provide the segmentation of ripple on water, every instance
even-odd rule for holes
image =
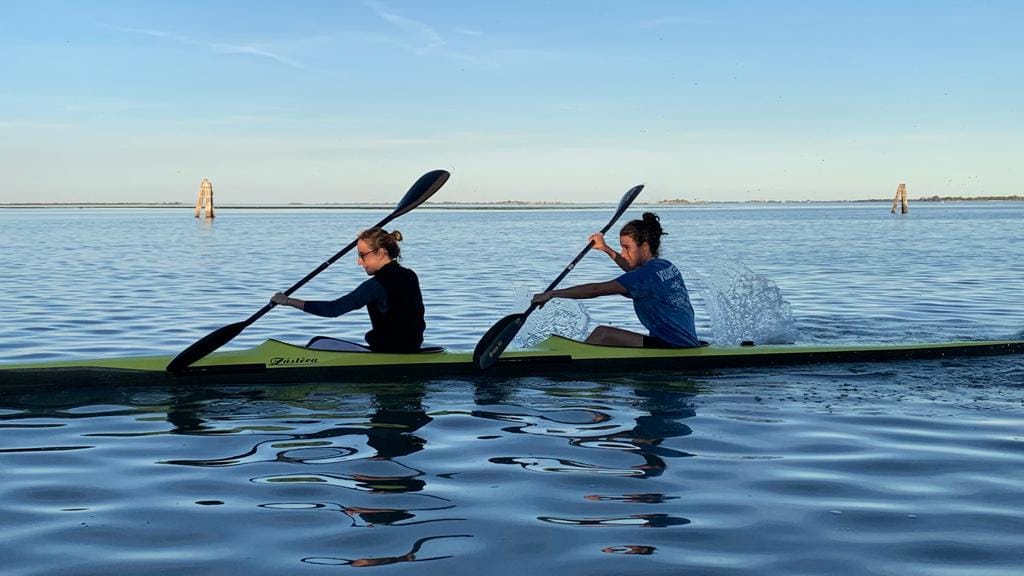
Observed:
[[[75,389],[0,392],[0,525],[5,573],[220,573],[281,574],[370,566],[421,574],[480,571],[496,574],[1019,574],[1021,564],[1024,450],[1024,364],[1017,358],[724,370],[703,374],[642,373],[625,376],[464,380],[376,386],[309,383],[275,387]],[[295,229],[311,254],[333,254],[337,230],[360,230],[366,211],[235,212],[204,228],[170,211],[56,211],[0,226],[5,253],[20,263],[0,284],[37,297],[4,315],[3,360],[175,352],[216,327],[244,318],[320,261],[261,251],[258,245],[295,245]],[[687,222],[687,233],[666,237],[665,252],[688,273],[706,272],[727,253],[776,284],[792,310],[801,343],[929,341],[1021,335],[1024,270],[1019,259],[987,248],[1020,237],[1022,210],[921,208],[912,219],[890,220],[873,205],[848,207],[664,209],[664,222]],[[406,256],[426,289],[430,341],[469,350],[489,324],[517,307],[516,290],[557,276],[567,233],[583,238],[603,211],[459,213],[417,212],[402,220],[410,240],[444,227],[471,267],[449,267],[430,244],[410,241]],[[274,336],[300,342],[317,332],[358,339],[366,330],[365,316],[327,320],[276,309],[230,344],[240,348]],[[363,279],[348,261],[304,287],[302,297],[333,297]],[[638,327],[627,301],[608,299],[586,303],[592,322]],[[608,259],[587,257],[572,273],[573,282],[607,280]],[[507,264],[527,249],[527,240],[551,247],[553,258],[533,259],[531,272]],[[485,232],[506,238],[484,262],[468,258]],[[915,240],[900,254],[885,253],[896,227]],[[701,330],[713,328],[702,300],[694,298]],[[894,257],[883,275],[876,268],[879,252]],[[961,240],[951,245],[938,230],[955,230]]]

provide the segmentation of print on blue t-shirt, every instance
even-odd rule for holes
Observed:
[[[695,347],[700,344],[696,334],[693,310],[683,278],[677,267],[665,259],[653,258],[637,269],[627,272],[615,280],[627,290],[626,296],[633,300],[635,311],[640,321],[649,331],[650,335],[661,339],[673,345],[683,347]]]

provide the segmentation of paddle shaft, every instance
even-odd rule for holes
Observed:
[[[594,241],[590,241],[587,245],[554,280],[544,291],[545,292],[553,290],[574,268],[593,247],[594,245]],[[523,314],[525,316],[529,316],[539,305],[536,303],[532,303]],[[602,232],[602,234],[607,230],[607,226]]]
[[[167,371],[180,372],[192,364],[225,344],[278,304],[271,301],[244,321],[228,325],[211,332],[178,354],[167,366]],[[401,200],[395,210],[375,226],[379,228],[396,218],[412,210],[424,202],[443,186],[449,177],[449,172],[442,170],[436,170],[422,175]],[[284,293],[290,295],[357,245],[357,240],[354,240],[344,248],[307,275]]]
[[[287,296],[289,296],[330,266],[343,256],[352,250],[357,244],[358,240],[353,240],[340,251],[323,263],[292,286],[283,292]],[[245,327],[253,323],[277,305],[277,304],[271,301],[240,324]],[[382,228],[397,215],[393,213],[376,224],[374,228]]]
[[[565,278],[593,247],[595,243],[592,239],[587,245],[564,269],[544,291],[547,292],[552,290]],[[622,213],[618,213],[600,232],[603,236],[611,228]],[[529,316],[539,305],[535,303],[531,303],[530,307],[523,313],[524,317]]]
[[[502,353],[525,323],[528,316],[540,305],[532,303],[524,313],[506,316],[493,325],[488,330],[478,342],[474,352],[474,364],[481,369],[486,369],[495,363]],[[610,229],[632,203],[643,188],[642,184],[628,190],[621,200],[615,214],[600,232],[604,235]],[[582,259],[594,245],[593,239],[570,263],[547,288],[545,292],[553,290],[564,278]]]

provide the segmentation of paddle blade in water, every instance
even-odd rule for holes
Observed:
[[[528,310],[521,314],[507,316],[491,327],[479,341],[474,352],[474,364],[481,369],[485,369],[495,364],[503,351],[515,337],[537,305],[533,303]],[[642,184],[633,187],[625,193],[618,205],[615,213],[600,233],[605,234],[629,207],[644,188]],[[561,281],[579,262],[594,245],[592,240],[553,281],[545,290],[550,291],[556,287]]]
[[[474,364],[481,369],[486,369],[495,364],[502,353],[516,336],[525,323],[527,314],[514,314],[505,317],[493,325],[483,336],[479,341],[474,351]]]
[[[222,327],[210,333],[191,345],[176,356],[167,366],[167,371],[174,372],[182,371],[195,362],[221,347],[240,333],[250,324],[247,320]]]

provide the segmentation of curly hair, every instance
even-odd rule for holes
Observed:
[[[627,236],[631,238],[639,245],[646,243],[650,246],[652,255],[657,256],[659,255],[661,236],[668,234],[663,230],[658,216],[651,212],[644,212],[641,219],[636,219],[632,220],[623,226],[620,232],[620,236]]]

